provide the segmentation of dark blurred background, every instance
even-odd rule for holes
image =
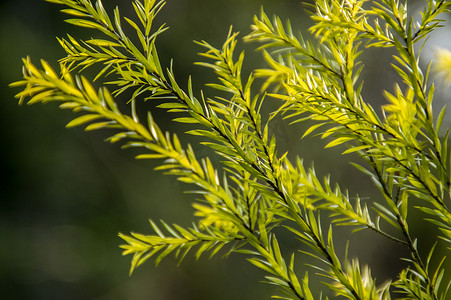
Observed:
[[[59,13],[59,6],[39,0],[4,0],[0,5],[0,84],[1,88],[0,117],[1,142],[0,155],[0,299],[131,299],[135,300],[268,299],[273,290],[270,286],[260,282],[265,274],[252,266],[239,255],[232,255],[226,259],[202,257],[198,262],[189,257],[178,268],[175,259],[169,257],[156,268],[149,262],[128,277],[130,257],[122,257],[118,245],[123,242],[117,237],[118,232],[150,232],[149,218],[188,226],[192,219],[191,196],[183,193],[185,188],[174,179],[152,170],[158,163],[151,161],[134,161],[133,152],[102,142],[108,136],[103,132],[85,133],[79,128],[69,130],[64,127],[73,116],[71,112],[59,110],[55,105],[18,106],[13,96],[18,91],[8,88],[8,84],[21,78],[21,58],[30,54],[36,65],[42,57],[57,68],[56,60],[65,55],[55,39],[68,33],[77,38],[88,38],[98,34],[88,30],[81,30],[63,22],[65,16]],[[197,0],[169,0],[158,19],[159,23],[167,23],[171,29],[162,35],[157,44],[162,61],[167,67],[172,57],[176,74],[183,87],[188,75],[193,75],[195,89],[212,93],[202,85],[215,79],[210,71],[192,64],[199,59],[196,53],[203,50],[192,40],[205,40],[220,47],[231,25],[244,36],[249,32],[249,25],[262,4],[269,15],[278,14],[284,19],[290,18],[295,28],[303,31],[311,23],[299,0],[241,0],[219,1]],[[348,164],[349,157],[340,157],[341,149],[323,150],[324,143],[317,138],[300,139],[304,125],[289,127],[284,122],[276,122],[272,129],[279,136],[280,154],[289,149],[292,156],[301,155],[308,166],[313,160],[320,176],[330,173],[333,180],[371,202],[379,197],[369,181]],[[399,247],[370,233],[358,233],[351,240],[351,256],[360,256],[363,264],[378,262],[373,268],[379,283],[395,275],[402,264],[398,258]],[[396,77],[390,69],[391,52],[372,49],[363,58],[368,67],[363,74],[367,83],[365,92],[370,102],[377,106],[383,103],[380,88],[392,89]],[[109,11],[118,4],[123,15],[134,16],[129,0],[104,0]],[[166,130],[181,132],[164,112],[148,105]],[[262,66],[261,56],[251,49],[256,45],[245,45],[249,67]],[[282,245],[287,252],[301,247],[297,241],[286,237]],[[344,252],[346,239],[340,237],[341,230],[337,230],[336,240],[340,253]],[[199,156],[212,154],[195,143]],[[417,234],[426,234],[426,226],[419,226]],[[300,257],[297,261],[302,275],[305,270]]]

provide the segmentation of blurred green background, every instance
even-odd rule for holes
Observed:
[[[64,17],[59,11],[59,6],[38,0],[4,0],[0,5],[0,80],[1,84],[0,123],[2,136],[0,151],[0,297],[4,299],[120,299],[184,300],[195,299],[268,299],[273,288],[260,282],[265,274],[254,268],[239,255],[233,255],[226,259],[202,257],[198,262],[188,257],[179,268],[172,257],[165,260],[156,269],[150,262],[138,269],[132,277],[128,276],[130,257],[122,257],[118,245],[122,242],[117,236],[118,232],[150,232],[148,218],[189,226],[192,219],[191,196],[183,193],[185,187],[174,179],[153,171],[158,162],[133,160],[133,151],[121,151],[118,146],[104,143],[105,132],[84,133],[80,128],[67,130],[64,126],[73,117],[71,112],[58,110],[55,105],[18,106],[13,96],[18,90],[8,89],[8,84],[21,78],[21,58],[30,55],[36,64],[42,57],[56,67],[56,61],[65,55],[55,39],[68,33],[77,38],[89,38],[97,33],[78,29],[63,22]],[[268,13],[290,18],[295,27],[303,30],[311,23],[299,0],[241,0],[219,1],[197,0],[169,0],[158,20],[172,28],[159,39],[158,45],[162,63],[167,66],[172,57],[176,74],[183,87],[188,75],[193,75],[195,90],[206,89],[203,84],[215,80],[210,71],[192,64],[199,59],[196,53],[202,50],[192,40],[205,40],[220,47],[231,24],[244,35],[249,32],[249,24],[262,5]],[[289,127],[284,123],[277,121],[271,130],[279,136],[280,154],[285,150],[305,158],[307,166],[314,160],[319,174],[332,174],[332,179],[369,200],[377,198],[371,183],[349,166],[347,157],[337,159],[341,149],[322,150],[323,143],[314,137],[300,142],[302,126]],[[379,262],[373,269],[379,283],[394,275],[402,264],[394,254],[398,247],[371,234],[359,233],[351,240],[352,255],[362,256],[363,263]],[[363,57],[369,69],[364,72],[367,97],[377,107],[382,101],[380,87],[391,89],[396,78],[390,69],[390,53],[373,50]],[[103,0],[109,11],[118,4],[123,15],[133,16],[129,0]],[[181,132],[162,110],[156,110],[149,104],[164,129]],[[250,66],[262,66],[260,55],[252,50],[253,45],[245,45]],[[298,241],[286,238],[282,245],[287,250],[300,248]],[[337,230],[337,242],[341,254],[344,250],[346,241]],[[207,150],[195,144],[199,156],[212,154]],[[306,271],[299,258],[300,273]]]

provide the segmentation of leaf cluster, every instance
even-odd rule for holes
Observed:
[[[434,87],[429,78],[430,67],[424,72],[420,67],[416,44],[425,42],[428,35],[440,25],[439,14],[450,11],[451,1],[428,0],[417,24],[407,13],[407,2],[391,0],[369,2],[362,0],[317,0],[312,7],[312,18],[315,23],[310,29],[315,39],[309,41],[294,32],[289,21],[284,25],[279,17],[269,18],[262,9],[244,40],[263,44],[258,48],[269,66],[243,77],[244,52],[237,53],[238,35],[231,27],[223,46],[217,48],[205,41],[197,42],[204,50],[200,55],[207,61],[197,63],[215,72],[218,82],[208,84],[219,96],[209,97],[193,90],[190,77],[186,89],[179,86],[171,66],[163,68],[158,57],[156,39],[166,29],[165,25],[155,28],[154,19],[166,2],[151,0],[137,0],[132,3],[136,21],[121,15],[117,7],[110,16],[99,0],[94,4],[88,0],[47,0],[65,6],[62,12],[70,15],[69,23],[100,32],[105,37],[79,41],[71,36],[59,41],[67,55],[60,60],[60,72],[55,71],[43,60],[39,69],[29,59],[24,59],[24,79],[10,85],[24,88],[17,95],[19,102],[28,104],[54,102],[79,114],[67,127],[84,126],[86,130],[111,129],[115,132],[107,141],[141,149],[137,159],[156,159],[161,163],[156,169],[191,185],[197,199],[193,205],[197,219],[190,228],[162,223],[164,230],[151,220],[152,234],[118,234],[126,244],[121,245],[124,255],[133,255],[130,273],[150,258],[157,264],[172,252],[181,261],[194,248],[196,258],[207,252],[212,256],[224,250],[226,256],[232,253],[243,253],[250,263],[266,272],[266,281],[278,287],[281,292],[275,297],[283,299],[316,299],[310,289],[308,271],[300,276],[295,266],[296,252],[286,254],[279,240],[276,228],[286,231],[309,249],[303,252],[315,258],[316,264],[309,266],[326,279],[325,285],[338,296],[350,299],[391,299],[392,295],[401,295],[407,299],[446,299],[447,288],[442,285],[447,270],[442,263],[431,263],[434,247],[424,259],[417,248],[421,239],[410,229],[410,216],[412,209],[425,213],[428,221],[440,230],[442,239],[448,248],[451,241],[450,178],[448,132],[441,136],[445,108],[435,118],[432,106]],[[277,152],[277,137],[270,133],[270,124],[274,119],[263,115],[262,108],[269,97],[282,102],[275,114],[283,115],[295,123],[313,119],[315,123],[302,136],[314,133],[329,141],[325,147],[348,146],[343,154],[357,153],[366,164],[353,164],[371,179],[380,191],[381,201],[364,203],[327,178],[318,179],[314,167],[305,168],[300,157],[293,160]],[[406,248],[410,255],[404,259],[410,264],[393,281],[379,286],[373,277],[369,266],[361,266],[358,260],[339,257],[334,244],[335,226],[350,226],[356,231],[368,229]],[[385,92],[387,103],[379,114],[363,97],[363,83],[359,77],[364,66],[358,57],[368,46],[396,49],[394,69],[400,79],[393,92]],[[136,102],[156,100],[164,100],[159,107],[184,117],[175,117],[173,121],[187,124],[186,134],[201,136],[205,145],[221,158],[221,166],[214,165],[209,158],[198,159],[192,146],[182,144],[177,135],[162,131],[149,112],[145,121],[139,120]],[[97,91],[86,77],[72,74],[95,65],[102,66],[95,79],[114,87],[112,92],[102,85]],[[119,95],[128,90],[132,91],[126,112],[118,106]],[[124,33],[123,20],[136,33],[137,43]],[[321,217],[325,211],[332,219],[326,231]],[[256,78],[265,78],[258,94],[254,87]]]

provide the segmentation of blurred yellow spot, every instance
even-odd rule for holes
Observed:
[[[436,51],[435,55],[434,72],[442,78],[447,84],[451,84],[451,51],[447,49],[442,48],[438,48]]]

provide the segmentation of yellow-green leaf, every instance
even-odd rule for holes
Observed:
[[[102,118],[102,116],[95,114],[88,114],[86,115],[85,115],[78,117],[75,119],[69,122],[66,126],[68,128],[79,126],[91,121],[101,118]]]

